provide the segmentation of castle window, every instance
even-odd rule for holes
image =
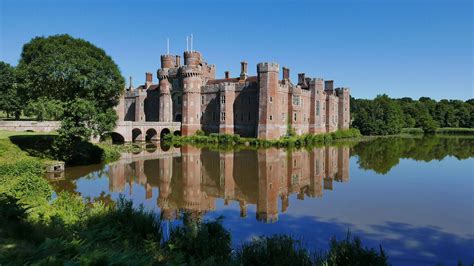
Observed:
[[[225,121],[225,112],[221,112],[221,121]]]
[[[272,120],[272,115],[271,116],[270,114],[269,119]]]
[[[221,98],[221,104],[225,104],[225,95],[222,95]]]
[[[318,100],[316,103],[316,115],[318,115],[319,117],[320,113],[320,103]]]
[[[201,104],[204,105],[204,98],[205,100],[204,96],[201,96]]]
[[[270,96],[269,100],[270,102],[270,104],[273,100],[274,99]]]
[[[295,112],[293,118],[296,123],[297,118],[297,114]]]
[[[292,97],[292,101],[293,105],[299,106],[300,104],[300,96],[298,95],[293,95]]]

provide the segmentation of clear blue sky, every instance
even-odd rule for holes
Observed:
[[[34,37],[65,33],[88,40],[105,50],[116,61],[125,77],[134,76],[134,85],[143,84],[146,71],[152,71],[156,82],[156,71],[159,66],[159,55],[166,52],[166,38],[170,37],[171,53],[182,53],[186,46],[185,36],[194,33],[194,49],[202,52],[207,61],[216,65],[218,77],[222,77],[225,70],[230,70],[233,75],[238,75],[241,60],[248,60],[251,74],[256,72],[256,63],[264,61],[275,61],[290,68],[292,79],[296,80],[297,72],[304,72],[309,76],[335,80],[336,86],[348,86],[356,98],[372,98],[379,94],[385,93],[393,97],[413,97],[428,96],[436,99],[449,98],[466,100],[473,97],[473,5],[471,0],[388,0],[344,1],[340,0],[320,1],[121,1],[43,1],[0,0],[0,59],[16,66],[20,56],[22,45]]]

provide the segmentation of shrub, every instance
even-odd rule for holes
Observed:
[[[388,265],[387,258],[381,246],[379,252],[373,249],[363,248],[360,239],[356,237],[352,238],[350,233],[348,233],[346,239],[339,241],[335,239],[337,238],[332,238],[330,242],[330,247],[329,251],[325,254],[317,258],[317,264],[328,265]]]
[[[269,237],[261,237],[254,239],[249,243],[246,243],[241,246],[237,252],[237,259],[240,265],[312,265],[312,261],[309,252],[304,248],[302,246],[300,242],[295,240],[288,236],[282,235],[277,235]]]
[[[203,130],[199,129],[195,132],[196,137],[197,136],[204,136],[205,134],[205,132]]]
[[[230,259],[231,250],[231,235],[222,225],[220,220],[203,223],[198,222],[184,227],[178,227],[173,229],[170,234],[170,238],[166,246],[167,249],[171,256],[170,260],[174,260],[177,263],[198,264],[208,264],[223,265],[228,263]]]

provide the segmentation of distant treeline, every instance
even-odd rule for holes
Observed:
[[[434,133],[436,129],[445,127],[452,128],[474,128],[474,99],[470,99],[466,101],[456,100],[448,100],[444,99],[439,101],[434,100],[427,97],[422,97],[417,100],[408,97],[397,99],[393,99],[385,95],[381,95],[372,100],[351,98],[351,104],[352,126],[360,130],[363,135],[382,135],[397,134],[401,132],[402,128],[422,128],[425,133]]]
[[[358,165],[361,169],[372,170],[380,174],[386,174],[403,159],[412,159],[418,161],[429,162],[433,160],[441,160],[448,156],[452,156],[459,160],[467,159],[474,156],[474,138],[470,137],[466,137],[444,136],[440,137],[433,135],[428,135],[420,137],[411,137],[407,138],[393,137],[385,137],[377,138],[371,141],[362,141],[353,146],[351,150],[351,156],[358,156]]]

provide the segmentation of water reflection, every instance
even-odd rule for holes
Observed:
[[[194,218],[213,218],[224,215],[224,225],[231,230],[235,245],[254,236],[284,233],[304,238],[312,248],[324,248],[330,236],[345,237],[348,229],[356,235],[361,236],[365,244],[376,249],[380,243],[385,248],[393,265],[433,265],[437,263],[452,264],[460,260],[470,264],[474,258],[470,251],[474,246],[474,225],[472,196],[473,176],[474,138],[444,137],[419,137],[415,138],[380,138],[339,147],[325,147],[287,152],[275,149],[221,152],[187,146],[162,148],[149,144],[146,151],[124,154],[120,161],[106,165],[92,165],[66,169],[65,176],[51,179],[56,191],[69,191],[107,203],[117,198],[119,194],[125,194],[137,204],[143,203],[148,208],[158,210],[164,219],[171,220],[182,218],[184,213],[188,213]]]
[[[306,197],[321,197],[324,189],[333,190],[333,182],[346,182],[349,178],[349,147],[332,147],[316,148],[311,151],[294,151],[290,153],[276,149],[269,149],[256,151],[250,150],[235,152],[220,152],[205,150],[189,146],[174,148],[160,154],[153,154],[162,158],[144,160],[143,157],[150,154],[133,155],[109,166],[105,173],[109,180],[109,192],[124,192],[126,187],[130,187],[129,193],[133,193],[133,185],[142,185],[145,189],[146,199],[151,199],[153,195],[153,188],[158,188],[157,204],[161,211],[163,218],[171,220],[175,219],[180,211],[190,212],[198,216],[215,209],[215,201],[219,198],[224,199],[226,205],[233,200],[239,203],[241,217],[247,217],[247,206],[251,204],[256,205],[257,212],[256,216],[257,220],[265,222],[274,222],[278,220],[278,213],[286,211],[289,206],[288,195],[296,193],[298,199],[302,200]],[[277,209],[281,200],[281,210]]]

